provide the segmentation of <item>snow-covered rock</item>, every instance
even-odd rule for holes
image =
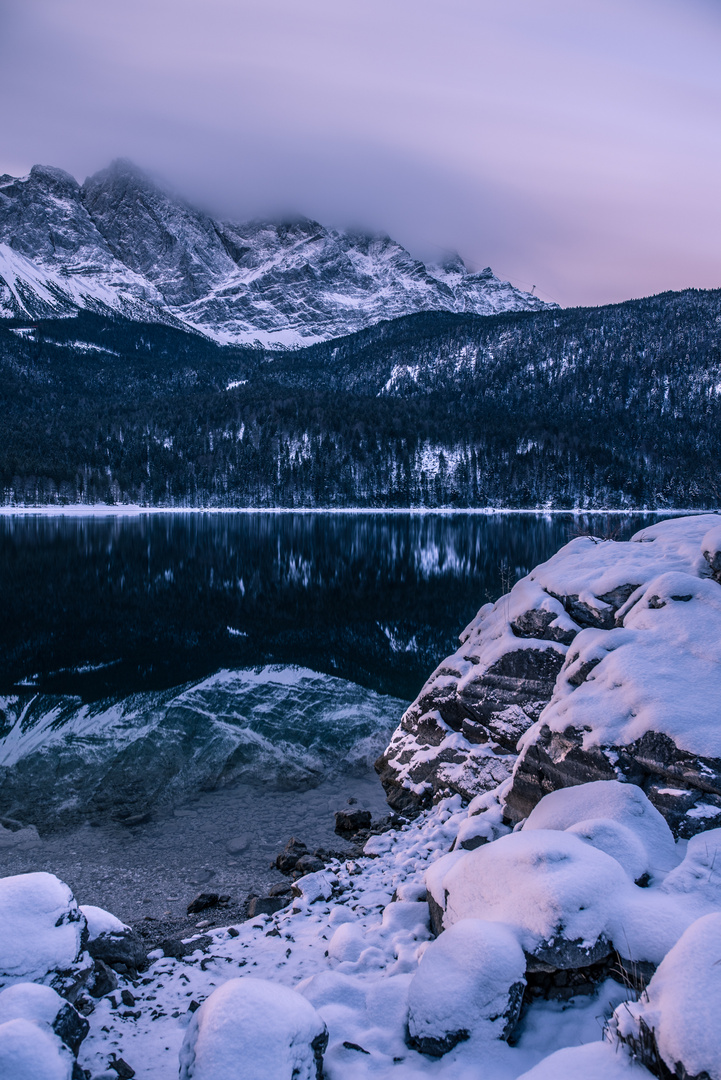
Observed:
[[[368,236],[327,229],[314,221],[233,223],[216,221],[162,190],[130,162],[118,161],[80,184],[61,169],[35,165],[27,177],[0,176],[0,315],[33,318],[63,316],[82,308],[119,311],[129,317],[193,328],[222,342],[293,346],[345,335],[385,319],[427,310],[491,314],[507,310],[538,310],[551,306],[497,278],[490,269],[472,275],[458,256],[440,266],[425,266],[387,236]]]
[[[0,992],[0,1025],[19,1019],[31,1021],[49,1029],[77,1056],[79,1048],[89,1029],[89,1022],[78,1013],[76,1009],[49,986],[33,983],[17,983]]]
[[[721,589],[715,581],[675,571],[658,575],[635,592],[620,613],[621,625],[609,631],[584,630],[573,643],[558,679],[552,701],[519,742],[521,754],[506,804],[508,816],[515,820],[526,815],[544,789],[592,780],[618,778],[642,784],[684,836],[721,820],[721,730],[717,718],[721,709]],[[674,814],[674,799],[685,798],[666,794],[675,787],[692,790],[691,806],[682,801]]]
[[[507,1038],[517,1021],[525,987],[526,958],[513,933],[504,926],[475,919],[463,919],[455,924],[427,947],[410,985],[408,1029],[410,1045],[426,1054],[440,1057],[460,1042],[473,1036],[487,1040]]]
[[[667,822],[639,787],[611,780],[594,782],[549,793],[536,805],[522,826],[524,831],[537,829],[568,830],[618,860],[634,881],[644,877],[662,879],[678,862],[674,839]]]
[[[629,1047],[637,1058],[658,1074],[659,1063],[663,1063],[669,1074],[682,1080],[702,1076],[714,1080],[721,1080],[721,1030],[718,1023],[721,1001],[721,912],[701,917],[691,925],[662,961],[638,1002],[627,1002],[616,1009],[611,1027],[616,1036]]]
[[[31,1021],[23,1019],[14,1019],[0,1024],[0,1076],[9,1080],[72,1080],[75,1062],[71,1052],[55,1034]]]
[[[621,1052],[607,1041],[599,1041],[580,1046],[574,1046],[561,1049],[543,1059],[538,1065],[521,1075],[517,1080],[652,1080],[653,1075],[642,1065],[633,1059],[631,1055]]]
[[[440,882],[426,877],[435,899],[443,908],[443,925],[445,929],[464,919],[480,919],[504,924],[512,930],[529,958],[530,969],[562,970],[589,966],[608,956],[612,947],[608,931],[617,895],[624,893],[631,883],[626,873],[615,859],[585,843],[573,834],[548,830],[534,830],[504,836],[492,843],[463,854],[447,871]]]
[[[328,1039],[327,1029],[319,1015],[306,998],[284,986],[259,979],[242,978],[228,980],[212,994],[194,1014],[189,1024],[180,1054],[180,1080],[235,1080],[239,1075],[248,1080],[322,1080],[323,1055]]]
[[[88,934],[88,950],[92,958],[114,968],[120,965],[129,970],[143,970],[147,964],[147,952],[141,937],[133,930],[106,910],[90,905],[83,905],[80,909],[87,922]]]
[[[70,1000],[74,998],[90,971],[92,963],[85,949],[86,923],[69,887],[52,874],[38,872],[0,878],[0,988],[20,982],[40,982],[52,987]]]
[[[691,906],[700,915],[714,909],[721,910],[721,829],[714,829],[697,834],[689,840],[684,858],[665,878],[660,887],[662,891],[670,896],[676,897],[687,907]]]

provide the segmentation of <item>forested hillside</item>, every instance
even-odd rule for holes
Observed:
[[[222,346],[179,330],[86,313],[64,320],[0,323],[0,478],[6,503],[125,501],[152,505],[303,506],[715,507],[721,500],[721,291],[686,291],[603,308],[511,313],[486,317],[427,312],[398,319],[335,341],[282,353]]]

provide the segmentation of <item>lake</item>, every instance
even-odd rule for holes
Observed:
[[[483,603],[494,599],[576,534],[588,532],[624,539],[659,517],[653,515],[487,514],[176,513],[102,516],[0,515],[0,585],[4,614],[0,629],[0,814],[11,831],[0,834],[0,857],[6,874],[45,867],[65,877],[84,902],[100,903],[127,919],[183,905],[187,887],[209,881],[229,892],[267,883],[269,859],[292,832],[312,846],[333,845],[332,813],[350,798],[380,814],[385,803],[372,766],[407,705]]]

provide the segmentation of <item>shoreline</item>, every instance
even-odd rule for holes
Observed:
[[[677,516],[689,516],[713,513],[721,513],[721,509],[657,508],[573,508],[569,509],[549,508],[524,509],[487,507],[483,508],[322,508],[184,507],[145,507],[130,504],[117,506],[105,504],[69,504],[65,506],[46,505],[26,506],[0,506],[0,517],[40,516],[45,517],[133,517],[167,515],[177,516],[184,515],[357,515],[380,516],[397,515],[430,516],[497,516],[524,515],[542,517],[567,515],[577,517],[595,515],[628,516],[638,514]]]

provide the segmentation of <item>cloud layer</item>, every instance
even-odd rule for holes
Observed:
[[[565,304],[602,303],[672,288],[721,286],[721,138],[721,15],[715,3],[695,0],[465,0],[133,0],[9,0],[0,7],[0,89],[4,103],[0,171],[24,174],[35,161],[63,166],[81,179],[117,156],[128,156],[217,213],[238,217],[301,212],[325,222],[387,231],[424,258],[456,248],[475,269],[490,264],[500,274]]]

